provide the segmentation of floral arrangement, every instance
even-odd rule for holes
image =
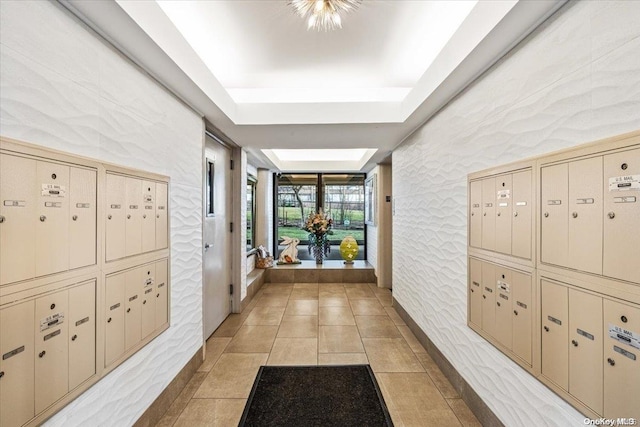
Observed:
[[[307,219],[303,229],[309,232],[309,254],[313,250],[317,263],[321,263],[323,256],[330,252],[330,245],[327,236],[333,234],[331,228],[333,224],[333,220],[323,213],[322,208],[316,213],[311,213]]]

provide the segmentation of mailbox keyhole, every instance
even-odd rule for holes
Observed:
[[[56,305],[55,304],[51,304],[50,307],[51,310],[55,309]]]
[[[505,279],[505,275],[503,273],[502,278],[503,279]]]
[[[622,171],[623,170],[626,170],[628,168],[628,164],[627,163],[623,163],[621,166]]]
[[[55,180],[57,177],[57,176],[55,173],[51,175],[51,178]]]
[[[505,185],[504,181],[502,184],[503,188]]]
[[[621,316],[621,320],[623,323],[627,323],[628,321],[627,317],[623,315]]]

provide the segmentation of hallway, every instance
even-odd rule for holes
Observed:
[[[338,283],[332,284],[284,284],[270,283],[264,285],[243,314],[231,314],[207,342],[206,360],[167,411],[158,426],[236,426],[239,421],[259,367],[263,365],[370,364],[376,376],[395,426],[463,425],[476,427],[480,424],[442,373],[392,307],[391,291],[369,284]]]

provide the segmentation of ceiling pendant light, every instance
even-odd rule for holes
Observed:
[[[318,30],[322,30],[327,31],[335,29],[342,28],[340,13],[347,13],[357,8],[363,0],[289,0],[289,3],[302,18],[307,19],[308,29],[314,28]]]

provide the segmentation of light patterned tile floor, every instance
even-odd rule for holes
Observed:
[[[254,300],[242,314],[230,315],[207,342],[207,358],[180,395],[168,409],[158,426],[233,426],[238,425],[259,365],[310,365],[371,364],[395,426],[416,426],[445,425],[480,426],[479,422],[415,337],[390,305],[392,300],[390,291],[367,284],[284,284],[270,283],[264,285]]]

